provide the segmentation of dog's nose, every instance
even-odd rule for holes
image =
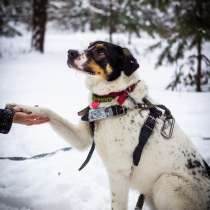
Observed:
[[[75,50],[68,50],[68,56],[73,59],[79,56],[79,52]]]

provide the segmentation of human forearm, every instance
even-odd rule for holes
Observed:
[[[0,109],[0,133],[6,134],[10,131],[13,121],[14,116],[14,112],[8,109]]]

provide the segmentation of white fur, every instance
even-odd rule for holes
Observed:
[[[88,60],[87,57],[84,52],[80,54],[81,55],[77,57],[79,58],[74,59],[74,64],[78,69],[82,70],[84,66],[84,65],[87,61]]]
[[[202,174],[204,167],[201,157],[187,137],[179,127],[175,123],[174,132],[172,138],[167,140],[161,136],[160,131],[163,122],[159,118],[153,133],[143,151],[138,167],[133,167],[132,156],[134,149],[138,142],[140,130],[145,120],[148,115],[148,111],[143,111],[139,114],[139,110],[134,109],[126,115],[99,121],[95,123],[95,133],[94,137],[97,150],[101,157],[107,170],[110,182],[112,201],[111,210],[127,210],[128,191],[131,186],[145,195],[146,201],[152,209],[161,210],[210,210],[210,180],[207,176]],[[77,126],[70,123],[53,112],[48,109],[42,108],[17,105],[24,109],[40,115],[47,116],[50,118],[50,123],[55,130],[57,132],[71,144],[79,149],[83,149],[89,146],[92,141],[88,124],[83,121]],[[123,90],[140,79],[134,74],[127,78],[123,73],[116,81],[108,82],[103,80],[98,77],[90,76],[87,81],[87,85],[91,93],[101,94],[102,95],[114,91]],[[147,88],[144,82],[140,81],[133,92],[130,94],[136,101],[141,102],[143,97],[147,96]],[[199,161],[202,165],[192,169],[186,168],[188,159]],[[111,102],[102,104],[101,106],[109,106],[117,103],[115,100]],[[134,105],[127,99],[124,105],[131,107]]]

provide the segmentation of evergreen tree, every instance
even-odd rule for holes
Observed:
[[[89,0],[88,7],[87,7],[94,18],[92,18],[91,25],[91,29],[104,29],[104,28],[108,29],[109,33],[109,41],[112,42],[113,40],[112,35],[113,37],[113,33],[118,32],[124,32],[129,33],[130,36],[133,32],[139,36],[139,31],[141,23],[140,21],[141,17],[140,2],[139,0],[135,0],[131,1],[127,0],[105,0],[103,1]]]
[[[28,25],[30,24],[31,16],[31,0],[1,0],[0,3],[0,36],[7,36],[11,37],[17,35],[21,35],[21,33],[18,29],[18,24],[23,23]]]
[[[163,50],[158,59],[157,66],[162,65],[163,60],[167,60],[170,63],[177,63],[177,62],[195,49],[197,53],[194,53],[188,56],[188,62],[185,63],[189,65],[188,72],[180,72],[187,68],[185,68],[182,65],[179,70],[176,74],[175,80],[167,87],[174,89],[176,85],[182,83],[187,86],[195,86],[196,91],[202,91],[202,85],[210,87],[210,70],[209,72],[210,61],[207,55],[203,55],[203,46],[206,42],[210,41],[210,1],[206,0],[187,0],[189,1],[181,0],[161,0],[155,1],[149,0],[145,0],[145,2],[150,4],[154,12],[150,20],[150,24],[153,25],[153,32],[158,33],[163,40],[167,40]],[[163,42],[159,42],[150,48],[152,50],[156,48],[161,46]],[[195,61],[196,63],[196,70],[195,67]]]
[[[118,1],[108,0],[101,1],[93,0],[89,0],[87,3],[86,7],[90,12],[92,17],[91,20],[91,28],[92,30],[99,29],[104,29],[104,28],[108,29],[109,33],[109,41],[112,42],[113,40],[112,36],[115,31],[116,33],[116,28],[118,24],[117,18],[119,10],[118,3]]]
[[[89,23],[90,22],[89,13],[88,11],[83,5],[84,0],[76,0],[78,1],[70,0],[59,0],[61,1],[54,0],[50,0],[49,3],[48,16],[48,20],[54,23],[56,27],[63,29],[69,29],[75,31],[85,31],[85,29]]]

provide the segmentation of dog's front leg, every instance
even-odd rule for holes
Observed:
[[[127,210],[128,197],[129,187],[130,175],[130,171],[126,170],[111,170],[113,171],[109,172],[109,178],[111,190],[111,199],[112,201],[111,206],[111,210]]]
[[[63,118],[61,116],[47,108],[37,107],[28,106],[17,104],[8,104],[7,106],[11,108],[15,108],[18,109],[23,112],[28,113],[36,114],[37,116],[49,118],[49,122],[50,124],[56,132],[68,142],[74,146],[78,149],[81,150],[87,147],[91,144],[92,140],[89,124],[84,122],[80,122],[79,125],[75,125]]]
[[[53,129],[65,140],[77,148],[77,149],[82,150],[89,146],[91,144],[92,140],[90,128],[89,124],[85,122],[81,122],[77,125],[71,123],[65,119],[58,115],[54,112],[51,111],[48,115],[49,119],[50,119],[50,123]]]

